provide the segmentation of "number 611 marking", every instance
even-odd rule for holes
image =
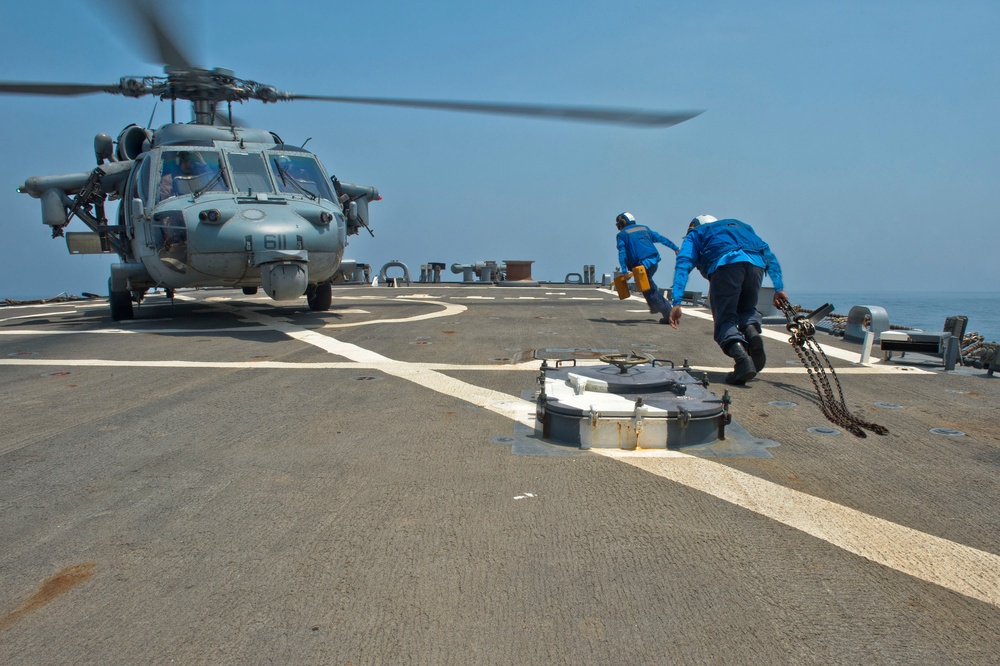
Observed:
[[[264,234],[264,249],[273,249],[284,250],[289,248],[286,234]],[[296,243],[296,249],[300,250],[303,249],[303,239],[301,235],[295,235]]]

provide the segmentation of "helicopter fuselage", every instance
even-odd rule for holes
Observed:
[[[131,301],[139,302],[149,288],[222,287],[261,288],[275,300],[284,301],[307,295],[311,309],[329,309],[329,285],[341,267],[348,236],[368,224],[367,202],[380,199],[376,188],[343,183],[329,177],[315,155],[301,148],[285,145],[271,132],[249,128],[170,124],[151,132],[132,125],[119,135],[115,157],[98,136],[98,157],[117,158],[94,172],[29,178],[20,190],[42,200],[42,218],[58,236],[74,214],[89,224],[103,251],[117,251],[123,263],[113,265],[109,287],[115,319],[131,317]],[[115,226],[102,219],[104,196],[121,199]],[[130,295],[127,308],[122,294]]]

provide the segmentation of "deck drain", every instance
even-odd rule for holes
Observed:
[[[772,401],[767,404],[772,406],[779,407],[793,407],[797,406],[797,403],[790,401]]]
[[[7,354],[8,357],[22,357],[38,355],[38,352],[32,351],[21,351],[15,352]]]
[[[366,375],[367,376],[358,376],[350,377],[354,381],[379,381],[383,377]]]
[[[885,402],[876,402],[873,404],[877,407],[888,409],[902,409],[902,406],[898,404]]]
[[[42,376],[55,377],[67,376],[75,374],[73,371],[57,371],[55,372],[47,373]]]
[[[835,428],[824,426],[818,427],[812,427],[808,429],[808,431],[815,434],[826,435],[839,435],[840,431]]]
[[[930,433],[943,436],[958,437],[965,436],[966,433],[955,429],[939,427],[930,429]]]

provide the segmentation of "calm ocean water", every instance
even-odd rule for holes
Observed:
[[[948,292],[944,293],[860,291],[856,292],[791,292],[791,301],[808,309],[813,309],[827,302],[834,304],[836,314],[847,315],[853,305],[869,305],[880,306],[886,310],[890,324],[935,331],[941,330],[946,317],[960,315],[968,316],[967,332],[977,332],[988,341],[1000,342],[1000,292]]]

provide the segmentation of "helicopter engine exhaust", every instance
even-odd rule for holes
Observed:
[[[264,290],[274,301],[285,301],[298,299],[305,293],[308,286],[308,271],[307,266],[304,262],[294,261],[284,261],[264,264],[260,265],[261,277],[261,283]]]

